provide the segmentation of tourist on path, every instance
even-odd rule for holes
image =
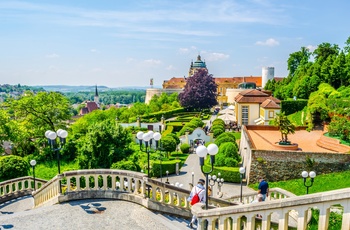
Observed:
[[[266,181],[262,178],[260,178],[259,183],[260,181],[258,188],[258,194],[262,194],[263,197],[262,198],[264,202],[267,196],[268,198],[269,186],[267,181]]]
[[[199,179],[198,184],[192,188],[190,195],[188,198],[188,201],[191,202],[193,197],[196,195],[194,194],[198,194],[199,198],[199,202],[204,203],[206,202],[206,191],[204,186],[205,182],[205,180],[203,179]],[[194,214],[192,217],[191,223],[190,221],[189,227],[193,228],[193,226],[197,220],[196,216]]]

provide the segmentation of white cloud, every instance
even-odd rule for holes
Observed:
[[[90,52],[95,53],[99,52],[98,51],[97,49],[90,49]]]
[[[170,66],[166,67],[166,70],[172,70],[170,71],[177,69],[172,65],[168,65]]]
[[[272,46],[270,47],[274,46],[278,46],[279,44],[280,43],[276,40],[272,38],[270,38],[265,41],[258,41],[254,44],[258,45],[267,46]]]
[[[61,56],[57,55],[59,54],[54,53],[46,55],[46,58],[58,58]]]
[[[214,61],[225,60],[229,58],[230,56],[230,55],[222,53],[218,53],[214,52],[212,53],[202,52],[203,56],[205,56],[205,60],[210,61]]]
[[[308,49],[309,49],[310,52],[313,52],[317,47],[318,46],[309,45],[305,47]]]
[[[144,60],[143,62],[148,65],[150,66],[154,66],[162,64],[161,63],[161,61],[160,60],[150,59],[146,59],[148,60]]]
[[[192,46],[188,48],[181,48],[179,49],[179,53],[183,54],[187,54],[193,52],[193,51],[197,51],[197,47],[193,46]]]

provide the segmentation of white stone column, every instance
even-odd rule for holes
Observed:
[[[112,187],[111,188],[113,191],[116,190],[116,176],[114,175],[112,175],[111,178]]]
[[[227,229],[231,229],[232,228],[228,228],[228,221],[226,221],[230,219],[224,216],[220,216],[218,220],[219,224],[218,222],[218,229],[223,230]]]
[[[283,213],[284,210],[283,209],[278,213],[279,215],[279,217],[278,230],[288,230],[288,226],[289,212]]]
[[[309,215],[307,215],[308,211],[308,207],[305,211],[305,208],[297,208],[296,211],[298,212],[297,225],[297,229],[300,230],[305,230],[307,226],[307,218],[305,218]]]
[[[67,182],[67,187],[66,192],[70,192],[71,191],[70,182],[71,184],[70,180],[71,182],[71,177],[68,177],[66,178],[67,180],[66,184]]]
[[[76,179],[76,189],[77,191],[81,191],[80,177],[79,175]]]
[[[264,230],[270,230],[271,226],[271,219],[272,213],[268,214],[266,213],[268,212],[264,212],[260,215],[262,215],[262,220],[261,229]]]
[[[319,221],[318,224],[318,230],[324,230],[328,229],[329,222],[330,208],[326,208],[326,206],[324,206],[328,204],[323,204],[320,207]]]
[[[246,223],[247,227],[246,230],[254,230],[255,228],[255,224],[256,214],[254,213],[248,213],[250,214],[246,214],[247,220],[247,225]]]
[[[106,192],[108,185],[107,175],[102,175],[103,181],[103,190],[105,190]]]
[[[342,229],[350,229],[350,204],[348,199],[345,204],[345,202],[343,203],[342,204],[344,208],[342,219]]]
[[[98,175],[94,175],[94,178],[95,190],[98,190],[99,189],[98,182]]]

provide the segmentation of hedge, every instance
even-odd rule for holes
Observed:
[[[308,100],[304,99],[299,99],[297,100],[287,100],[281,101],[281,112],[283,112],[286,114],[284,115],[289,115],[299,111],[303,110],[304,107],[307,106],[308,102]]]

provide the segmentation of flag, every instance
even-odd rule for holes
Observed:
[[[153,86],[153,78],[151,78],[150,81],[150,85]]]

